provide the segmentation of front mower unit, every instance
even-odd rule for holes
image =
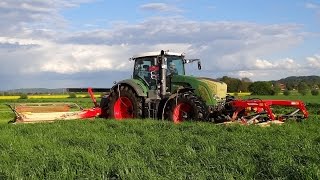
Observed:
[[[83,109],[78,105],[74,103],[25,103],[21,104],[7,104],[15,114],[14,123],[25,123],[46,122],[50,122],[58,120],[66,120],[81,119],[92,118],[98,116],[101,112],[100,108]]]
[[[94,108],[84,109],[75,103],[25,103],[7,104],[8,107],[15,113],[15,117],[13,121],[15,123],[25,123],[48,122],[52,122],[58,120],[65,120],[84,119],[93,118],[101,115],[101,110],[97,103],[92,91],[92,88],[88,88],[87,90],[93,102]]]

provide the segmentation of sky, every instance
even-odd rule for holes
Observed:
[[[131,78],[133,63],[128,60],[131,56],[144,52],[166,50],[172,52],[185,53],[187,58],[200,58],[202,63],[202,70],[197,70],[197,66],[192,64],[187,65],[188,75],[201,76],[216,78],[227,76],[238,78],[247,77],[254,81],[267,80],[276,80],[290,76],[320,75],[320,1],[312,0],[236,0],[186,0],[154,1],[142,0],[138,1],[76,0],[0,0],[0,90],[6,90],[20,88],[56,88],[79,87],[111,87],[115,81]]]

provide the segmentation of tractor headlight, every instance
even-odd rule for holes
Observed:
[[[221,99],[215,94],[213,94],[213,98],[218,101]]]

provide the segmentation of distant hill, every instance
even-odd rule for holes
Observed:
[[[315,83],[320,83],[320,76],[315,76],[316,75],[312,76],[292,76],[278,80],[278,82],[283,83],[296,83],[303,82],[301,81],[308,83],[306,82]]]
[[[305,83],[310,87],[316,86],[314,85],[320,86],[320,76],[315,76],[316,75],[312,76],[292,76],[285,78],[281,79],[275,82],[281,83],[286,85],[288,89],[296,88],[300,82],[304,82]]]

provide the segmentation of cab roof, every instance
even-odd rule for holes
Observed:
[[[135,55],[130,59],[134,59],[143,57],[158,56],[160,55],[160,51],[156,51],[158,52],[147,52]],[[165,55],[180,56],[184,56],[180,53],[170,52],[165,52]]]

